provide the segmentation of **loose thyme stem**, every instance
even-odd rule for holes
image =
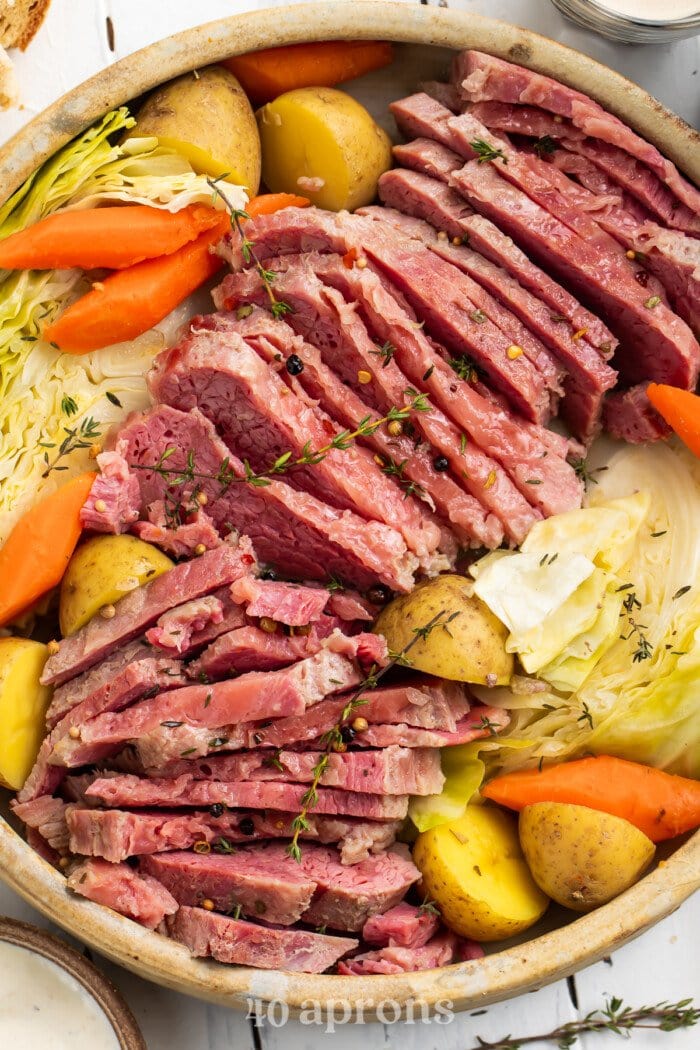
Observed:
[[[43,456],[45,467],[41,477],[46,479],[52,471],[63,471],[69,468],[65,465],[60,464],[60,460],[75,451],[92,447],[94,443],[101,435],[99,424],[91,416],[82,420],[79,426],[73,427],[64,427],[65,438],[61,442],[55,455],[51,458],[46,450]],[[38,442],[39,446],[45,449],[56,448],[55,443],[45,442]]]
[[[446,610],[442,609],[426,624],[413,630],[414,637],[400,652],[391,654],[391,659],[384,667],[378,670],[373,668],[344,706],[337,723],[320,738],[325,750],[314,767],[312,782],[302,797],[302,809],[292,822],[293,837],[286,849],[287,854],[298,862],[301,858],[301,849],[299,842],[300,835],[309,828],[308,813],[318,802],[318,789],[332,752],[344,747],[342,736],[342,729],[356,709],[368,702],[363,697],[365,692],[375,688],[384,675],[396,665],[406,665],[408,653],[419,640],[425,640],[436,627],[446,628],[460,614],[457,610],[442,620]]]
[[[525,1045],[542,1042],[556,1043],[560,1050],[568,1050],[578,1042],[579,1036],[587,1033],[610,1032],[626,1038],[632,1029],[642,1029],[668,1032],[695,1026],[700,1020],[700,1010],[694,1007],[692,999],[686,999],[673,1004],[664,1002],[635,1009],[624,1006],[622,999],[613,998],[605,1002],[605,1008],[593,1011],[581,1020],[566,1023],[543,1034],[515,1038],[510,1035],[493,1042],[477,1037],[478,1043],[470,1050],[518,1050]]]

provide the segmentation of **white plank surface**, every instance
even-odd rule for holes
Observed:
[[[464,1015],[447,1024],[339,1026],[334,1033],[292,1022],[278,1029],[265,1022],[256,1032],[242,1015],[190,999],[149,984],[102,960],[98,962],[125,994],[142,1027],[150,1050],[305,1050],[332,1036],[336,1050],[381,1050],[387,1046],[404,1050],[471,1050],[479,1037],[493,1040],[510,1033],[521,1036],[544,1032],[601,1005],[606,997],[617,994],[633,1005],[694,995],[700,999],[700,957],[696,948],[700,925],[700,896],[638,940],[617,952],[609,964],[600,963],[577,975],[573,989],[580,1007],[575,1009],[566,981],[493,1008],[478,1016]],[[199,23],[246,10],[272,6],[268,0],[106,0],[53,0],[47,21],[26,54],[16,56],[23,108],[0,114],[0,142],[7,139],[43,107],[110,62],[164,36]],[[546,0],[452,0],[451,5],[497,17],[542,32],[589,54],[633,78],[694,125],[700,121],[699,69],[700,38],[652,48],[618,46],[568,24]],[[669,1034],[634,1033],[633,1050],[699,1050],[700,1029]],[[5,887],[0,885],[0,913],[49,925]],[[610,1050],[621,1041],[612,1035],[595,1035],[581,1042],[582,1050]],[[114,50],[110,49],[107,18],[112,22]]]

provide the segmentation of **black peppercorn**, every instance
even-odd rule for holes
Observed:
[[[276,581],[278,577],[276,570],[272,568],[265,568],[260,572],[259,577],[261,579],[271,581]]]
[[[376,585],[367,592],[367,598],[372,604],[383,605],[387,603],[390,597],[390,593],[389,589],[381,585]]]
[[[347,745],[352,742],[356,734],[354,729],[349,725],[344,725],[340,730],[340,736],[343,743]]]
[[[447,471],[449,468],[449,462],[446,457],[441,455],[436,457],[433,461],[433,466],[436,471],[441,472]]]
[[[209,811],[211,816],[215,818],[221,817],[224,812],[224,805],[221,803],[216,803],[211,805]]]
[[[250,817],[245,817],[239,822],[238,830],[243,834],[249,836],[253,835],[255,832],[255,825],[253,819]]]
[[[293,376],[299,375],[304,370],[304,365],[299,356],[295,354],[291,354],[286,361],[286,368],[289,374]]]

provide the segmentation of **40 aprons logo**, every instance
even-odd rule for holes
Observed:
[[[305,1025],[323,1027],[326,1033],[333,1033],[337,1027],[348,1024],[362,1024],[378,1021],[384,1024],[427,1024],[431,1023],[448,1024],[454,1019],[453,1001],[449,1000],[440,1000],[431,1005],[419,999],[410,998],[402,1002],[391,999],[376,1000],[372,999],[360,999],[351,1001],[344,999],[319,1000],[309,999],[301,1003],[298,1016],[292,1016],[289,1006],[284,1000],[278,999],[263,1000],[258,998],[249,998],[247,1016],[257,1028],[267,1024],[275,1028],[284,1027],[291,1019]]]

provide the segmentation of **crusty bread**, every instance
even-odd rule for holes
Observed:
[[[4,109],[8,108],[16,103],[18,98],[18,91],[13,66],[6,53],[2,47],[0,47],[0,109]]]
[[[0,0],[0,45],[4,48],[17,47],[24,50],[37,32],[46,14],[51,0]]]

